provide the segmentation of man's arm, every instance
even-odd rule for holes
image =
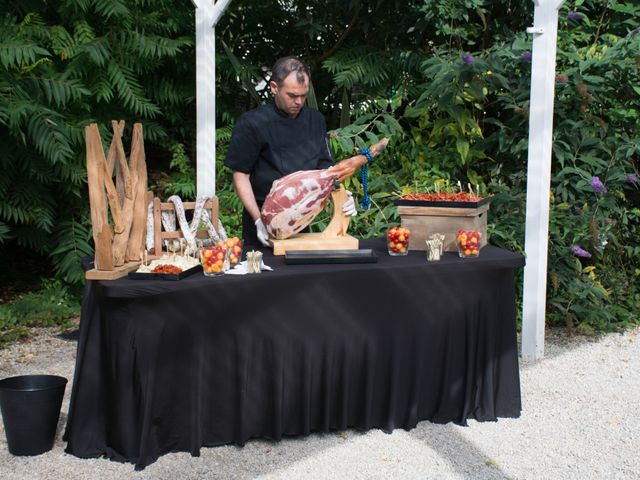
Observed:
[[[250,174],[237,171],[233,171],[233,181],[236,192],[243,205],[253,220],[255,222],[260,216],[260,211],[255,198],[250,181]]]
[[[236,192],[243,205],[253,220],[256,227],[256,233],[258,241],[263,245],[267,247],[270,246],[268,233],[261,219],[260,213],[250,181],[250,175],[242,172],[234,171],[233,174],[233,181]]]

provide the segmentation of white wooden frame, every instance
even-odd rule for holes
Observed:
[[[544,347],[547,270],[549,213],[555,79],[558,11],[564,0],[534,0],[534,26],[526,30],[533,35],[529,130],[525,239],[526,265],[524,271],[523,298],[522,354],[523,359],[538,359],[544,357]]]
[[[526,359],[538,359],[544,356],[549,209],[555,75],[558,11],[564,0],[534,0],[534,26],[526,30],[533,34],[527,186],[525,248],[527,260],[524,272],[523,303],[522,355]],[[216,81],[215,60],[215,26],[232,0],[192,0],[196,10],[197,159],[197,194],[212,197],[215,193],[215,158],[216,153],[215,108]]]
[[[196,153],[197,195],[212,197],[215,193],[215,187],[216,171],[215,167],[216,151],[216,110],[215,106],[216,96],[215,41],[215,27],[231,0],[191,0],[196,8],[196,68],[197,146]]]

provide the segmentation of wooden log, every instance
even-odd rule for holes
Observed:
[[[107,204],[105,199],[104,168],[104,153],[98,128],[96,124],[91,124],[85,128],[87,175],[92,225],[92,231],[95,247],[95,254],[94,265],[97,270],[113,270],[114,265],[111,246],[112,234],[107,215]]]
[[[154,255],[158,256],[162,256],[162,238],[161,234],[162,230],[161,215],[161,203],[160,199],[156,197],[153,201],[154,229]]]
[[[116,164],[116,185],[119,192],[122,192],[121,197],[121,204],[124,204],[124,198],[133,199],[133,180],[131,176],[131,172],[127,162],[127,159],[122,142],[122,131],[119,136],[114,134],[112,141],[115,145],[117,163]]]
[[[137,188],[138,176],[136,169],[129,168],[124,154],[124,150],[121,139],[114,136],[113,140],[116,144],[118,160],[116,170],[121,172],[121,177],[116,178],[117,183],[121,178],[124,183],[124,195],[122,203],[122,218],[124,225],[123,232],[114,234],[113,245],[113,253],[114,265],[120,266],[125,263],[127,253],[129,238],[133,221],[134,201],[135,199],[133,193]],[[122,156],[125,161],[120,161]]]
[[[114,233],[122,233],[124,229],[124,224],[122,216],[120,201],[117,190],[114,184],[111,172],[113,171],[108,169],[108,162],[105,158],[103,152],[99,161],[103,168],[102,176],[107,194],[108,202],[114,224]]]
[[[107,170],[112,178],[114,174],[115,161],[117,157],[117,153],[116,144],[112,139],[107,157]],[[115,135],[112,136],[121,138],[122,136],[125,124],[124,120],[118,121],[112,120],[112,128]]]
[[[130,169],[135,170],[137,179],[134,192],[133,215],[132,224],[127,247],[126,256],[127,261],[141,260],[140,253],[145,247],[147,220],[148,205],[147,200],[147,173],[145,157],[143,130],[141,123],[135,123],[133,130],[132,146],[130,157]]]

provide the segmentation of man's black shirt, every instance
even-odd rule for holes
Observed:
[[[261,205],[271,188],[273,181],[296,171],[328,168],[334,164],[327,141],[326,123],[322,113],[304,106],[296,118],[291,118],[279,110],[273,102],[244,113],[239,119],[234,128],[230,145],[224,164],[233,170],[250,174],[250,180],[257,203]]]

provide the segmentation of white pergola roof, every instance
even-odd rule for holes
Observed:
[[[533,35],[527,187],[525,247],[527,261],[524,271],[523,302],[522,356],[526,359],[536,359],[544,357],[544,343],[547,273],[548,235],[553,118],[558,11],[564,0],[534,0],[534,26],[526,30]],[[196,39],[197,169],[197,196],[213,196],[215,192],[216,135],[215,122],[215,25],[232,0],[191,0],[196,8]]]

